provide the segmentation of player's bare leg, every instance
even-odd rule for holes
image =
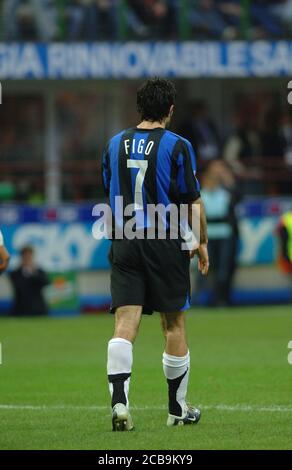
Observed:
[[[142,306],[137,306],[131,305],[129,306],[123,306],[116,309],[115,316],[115,328],[113,338],[122,338],[131,342],[133,344],[135,340],[138,333],[140,322],[141,322]]]
[[[161,319],[162,327],[165,338],[165,350],[163,354],[163,368],[168,384],[169,412],[167,423],[168,426],[176,425],[193,424],[198,422],[200,418],[200,410],[187,406],[186,399],[190,365],[190,356],[187,344],[185,322],[185,315],[183,311],[176,313],[161,313]]]
[[[115,313],[115,328],[113,337],[108,344],[108,354],[107,369],[112,409],[113,410],[112,421],[114,431],[128,431],[133,429],[133,425],[129,410],[128,393],[133,359],[132,350],[132,346],[137,336],[141,319],[142,310],[142,306],[123,306],[118,308]]]
[[[185,321],[185,316],[184,312],[179,312],[177,313],[161,313],[161,319],[162,327],[165,338],[165,353],[171,355],[180,357],[185,356],[188,352],[188,348],[186,336]]]

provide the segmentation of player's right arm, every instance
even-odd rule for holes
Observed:
[[[3,271],[5,271],[8,266],[9,260],[9,254],[7,250],[4,245],[4,242],[2,233],[0,230],[0,273],[1,275]]]

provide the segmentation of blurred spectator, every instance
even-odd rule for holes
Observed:
[[[57,31],[57,12],[55,6],[55,1],[51,0],[4,0],[3,4],[4,28],[4,38],[9,41],[22,40],[39,40],[45,42],[53,40]]]
[[[242,4],[241,0],[215,0],[219,12],[222,16],[222,18],[226,25],[222,35],[227,39],[235,39],[239,34],[240,25],[241,17],[243,13]]]
[[[253,37],[265,37],[267,36],[280,37],[284,34],[280,23],[273,11],[273,7],[279,4],[279,0],[252,0],[249,7],[246,6],[244,11],[243,1],[239,0],[217,0],[218,9],[222,16],[224,21],[228,24],[229,30],[228,35],[231,40],[236,36],[236,31],[238,32],[241,26],[241,22],[243,15],[246,16],[248,24],[246,26],[252,29],[248,33],[249,35],[251,32]],[[226,30],[224,35],[227,37]],[[280,4],[284,2],[280,0]]]
[[[14,293],[14,300],[11,312],[11,315],[16,316],[34,316],[45,315],[49,312],[42,291],[45,286],[49,284],[49,280],[46,274],[43,270],[36,266],[34,259],[34,252],[33,248],[29,246],[24,246],[21,251],[21,263],[19,268],[11,272],[10,277]]]
[[[252,25],[259,28],[264,32],[266,36],[275,37],[279,37],[283,36],[283,30],[282,26],[272,9],[280,4],[285,2],[285,0],[254,0],[250,2],[250,10]]]
[[[286,29],[288,34],[291,34],[292,30],[292,0],[282,0],[277,1],[272,3],[274,4],[270,7],[272,13],[278,18],[279,22],[283,24],[284,25]]]
[[[235,208],[239,198],[236,188],[236,183],[233,175],[226,163],[221,160],[215,160],[209,163],[201,178],[201,184],[202,188],[201,192],[205,207],[208,226],[208,247],[210,258],[212,262],[210,266],[210,276],[212,287],[212,297],[211,301],[212,305],[229,305],[231,302],[231,296],[232,282],[236,267],[236,258],[238,235],[238,229]],[[201,289],[207,281],[200,276]]]
[[[173,30],[173,25],[175,20],[172,16],[174,10],[173,10],[172,6],[174,2],[173,1],[159,0],[128,0],[127,4],[128,4],[127,18],[131,30],[141,37],[146,36],[153,36],[157,38],[162,37],[170,37]]]
[[[196,34],[203,35],[208,35],[214,38],[220,38],[222,35],[227,25],[224,20],[218,9],[218,1],[214,0],[192,0],[190,3],[190,9],[189,18],[192,29]]]
[[[239,34],[240,20],[242,13],[241,3],[240,0],[191,0],[190,5],[189,20],[194,34],[196,35],[214,38],[235,39]]]
[[[69,0],[66,5],[65,13],[67,17],[68,23],[67,27],[69,40],[85,40],[94,41],[100,39],[117,39],[117,4],[117,0]]]
[[[261,177],[260,169],[256,167],[257,161],[262,154],[260,134],[257,130],[256,122],[254,121],[255,117],[247,105],[247,107],[236,109],[234,116],[234,129],[230,136],[226,140],[223,151],[223,158],[231,167],[236,176],[242,179],[242,183],[245,193],[258,193],[261,189],[256,179]]]
[[[292,33],[292,0],[253,0],[248,4],[238,0],[191,0],[184,2],[177,0],[126,0],[122,2],[117,0],[3,0],[3,10],[4,39],[9,41],[22,40],[51,41],[57,39],[76,41],[81,40],[93,41],[106,39],[110,40],[135,38],[140,39],[155,39],[159,38],[168,39],[206,38],[233,39],[243,36],[244,38],[279,37],[284,37]]]
[[[209,116],[207,104],[201,100],[197,100],[191,104],[187,120],[183,123],[179,132],[180,133],[191,142],[195,150],[200,161],[205,162],[219,157],[221,144],[219,134],[215,124]]]

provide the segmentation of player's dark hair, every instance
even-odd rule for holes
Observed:
[[[175,102],[176,94],[176,89],[174,83],[168,80],[155,77],[157,78],[152,78],[143,83],[137,92],[137,108],[142,120],[153,121],[161,121],[168,116],[170,108]]]

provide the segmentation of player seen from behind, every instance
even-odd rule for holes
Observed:
[[[207,246],[207,232],[205,215],[196,174],[195,156],[191,143],[166,129],[173,115],[176,92],[174,84],[168,80],[155,78],[144,83],[137,92],[137,108],[142,120],[138,126],[121,132],[110,140],[103,154],[103,182],[114,215],[115,229],[122,227],[125,233],[122,239],[114,231],[110,253],[112,306],[111,310],[115,315],[115,328],[113,338],[109,341],[107,369],[112,409],[112,422],[114,431],[133,430],[133,424],[129,411],[128,393],[133,359],[132,348],[138,332],[142,313],[160,312],[162,328],[165,338],[165,350],[163,354],[163,368],[168,386],[169,412],[167,422],[168,426],[198,423],[201,411],[187,405],[186,398],[190,367],[190,356],[187,343],[184,311],[190,306],[190,282],[189,273],[190,259],[197,253],[199,270],[206,276],[209,265]],[[162,217],[167,236],[161,238],[153,219],[147,216],[151,205],[158,204],[164,207],[186,205],[191,223],[192,206],[200,207],[200,240],[198,248],[190,251],[182,250],[183,237],[179,234],[175,239],[170,236],[169,216]],[[126,229],[130,221],[130,207],[135,215],[136,238],[127,239]],[[151,240],[147,235],[147,229],[154,224],[154,236]],[[122,209],[117,207],[116,201],[118,196],[122,197]]]

